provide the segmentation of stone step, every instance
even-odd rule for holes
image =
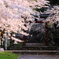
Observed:
[[[22,54],[58,54],[59,56],[59,50],[6,50],[8,51],[12,51],[13,53]]]
[[[27,43],[24,45],[29,46],[45,46],[45,44],[39,43]]]
[[[9,50],[59,50],[59,46],[46,46],[45,44],[39,43],[26,43],[26,45],[24,46],[18,46],[20,45],[16,46],[15,45],[10,47]]]
[[[45,46],[24,46],[20,49],[25,50],[56,50],[58,48],[56,47]]]
[[[26,43],[26,45],[24,46],[18,46],[20,45],[16,46],[15,45],[10,47],[11,50],[16,50],[23,49],[21,50],[28,49],[26,50],[31,49],[33,49],[31,50],[36,49],[41,49],[38,47],[43,46],[45,46],[43,44],[39,43]]]
[[[22,47],[18,46],[13,46],[9,48],[11,49],[9,50],[59,50],[59,47],[57,46],[20,46]]]

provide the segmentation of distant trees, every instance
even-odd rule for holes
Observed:
[[[59,4],[59,0],[47,0],[51,2],[50,3],[51,5],[55,5]]]

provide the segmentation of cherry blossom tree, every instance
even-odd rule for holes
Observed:
[[[58,18],[59,14],[59,7],[58,9],[59,5],[55,6],[51,7],[53,8],[48,8],[47,11],[43,12],[46,14],[51,14],[47,17],[46,21],[50,21],[51,24],[56,23],[58,21],[59,23],[59,16]],[[57,24],[57,28],[58,26],[59,24]]]
[[[38,6],[38,8],[40,8],[44,6],[46,4],[48,4],[48,1],[44,0],[0,0],[0,30],[4,30],[4,28],[9,35],[10,35],[11,32],[14,32],[22,34],[28,36],[26,35],[30,35],[22,30],[28,31],[27,30],[29,29],[29,24],[30,22],[28,21],[32,21],[33,23],[33,19],[34,19],[32,15],[30,14],[35,14],[35,11],[31,10],[37,6]],[[23,25],[27,24],[26,25],[26,26]]]

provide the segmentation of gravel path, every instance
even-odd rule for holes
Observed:
[[[59,55],[21,55],[17,58],[20,59],[59,59]]]

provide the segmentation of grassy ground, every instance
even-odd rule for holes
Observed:
[[[6,52],[5,50],[4,52],[0,52],[0,59],[17,59],[18,55],[8,51]]]

